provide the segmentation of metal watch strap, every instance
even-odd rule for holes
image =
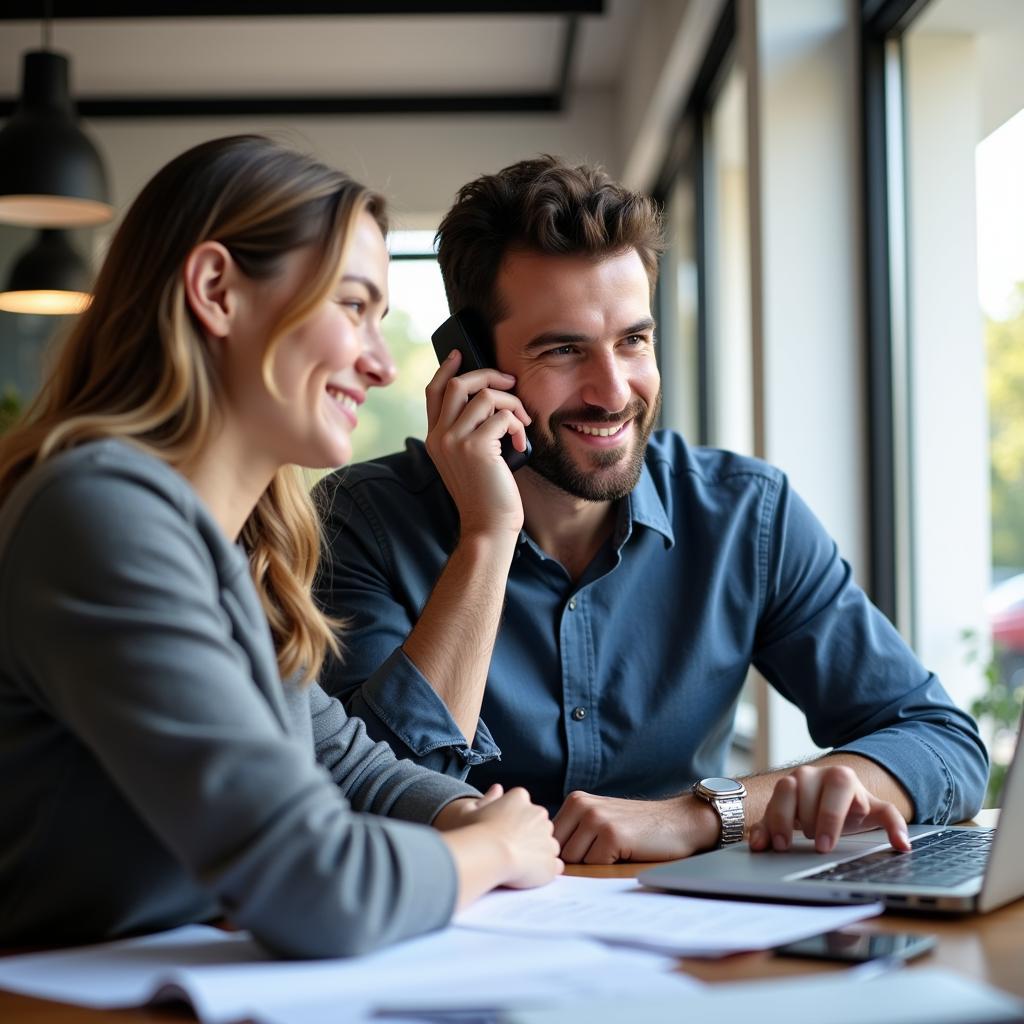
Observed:
[[[745,817],[744,810],[744,799],[740,797],[729,797],[725,798],[716,798],[709,801],[715,809],[721,821],[721,828],[719,846],[726,846],[741,841],[744,836]]]

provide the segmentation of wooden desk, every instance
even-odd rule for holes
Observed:
[[[1024,998],[1024,898],[990,914],[957,916],[886,913],[861,925],[866,931],[934,934],[939,942],[934,950],[908,965],[910,969],[921,966],[942,966]],[[768,952],[733,955],[717,960],[681,959],[681,969],[708,983],[760,979],[841,970],[844,966],[827,962],[774,957]],[[570,866],[567,874],[595,877],[633,877],[647,865],[623,864],[600,868]],[[976,818],[977,825],[994,826],[998,819],[998,811],[981,811]]]
[[[924,965],[946,967],[1024,998],[1024,899],[987,915],[957,918],[888,913],[860,924],[866,931],[929,933],[937,936],[938,944],[935,950],[910,964],[909,969]],[[685,958],[680,961],[682,970],[708,983],[771,978],[844,969],[841,965],[818,961],[774,957],[767,952],[732,955],[715,961]],[[600,877],[628,877],[638,873],[639,865],[617,865],[609,868],[570,869],[569,873]],[[0,1001],[0,1018],[4,1007]]]
[[[988,915],[949,918],[889,913],[864,923],[865,930],[931,933],[938,937],[938,948],[911,964],[909,969],[925,965],[946,967],[1024,998],[1024,900],[1020,900]],[[21,1024],[166,1024],[190,1018],[184,1010],[144,1010],[105,1012],[84,1009],[0,992],[0,1021]],[[710,983],[808,974],[844,969],[840,966],[816,961],[776,958],[767,953],[750,953],[714,960],[681,959],[681,970]],[[648,865],[626,864],[607,867],[571,866],[566,873],[594,877],[632,877]],[[984,812],[979,817],[979,824],[988,824],[994,819]]]

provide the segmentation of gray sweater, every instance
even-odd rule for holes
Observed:
[[[320,689],[281,683],[268,627],[241,549],[228,542],[187,481],[165,464],[122,442],[102,440],[54,457],[24,477],[0,511],[0,944],[67,943],[160,929],[226,914],[282,956],[351,955],[446,924],[453,910],[457,882],[452,858],[435,830],[393,819],[427,823],[452,799],[477,792],[457,781],[396,759],[388,746],[368,740],[363,725]]]

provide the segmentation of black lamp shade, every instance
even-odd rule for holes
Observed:
[[[78,124],[68,88],[69,62],[65,56],[47,51],[31,51],[24,55],[22,94],[18,107],[0,132],[0,222],[45,227],[87,226],[102,223],[113,217],[106,174],[99,152]]]
[[[54,229],[41,230],[38,239],[15,261],[6,290],[0,292],[0,310],[11,312],[39,314],[72,314],[81,312],[90,305],[90,274],[86,264],[70,245],[65,232]]]

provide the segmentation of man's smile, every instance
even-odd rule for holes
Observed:
[[[602,445],[616,444],[625,439],[633,422],[632,418],[619,423],[601,425],[582,423],[578,424],[570,423],[563,424],[567,429],[590,442]]]

